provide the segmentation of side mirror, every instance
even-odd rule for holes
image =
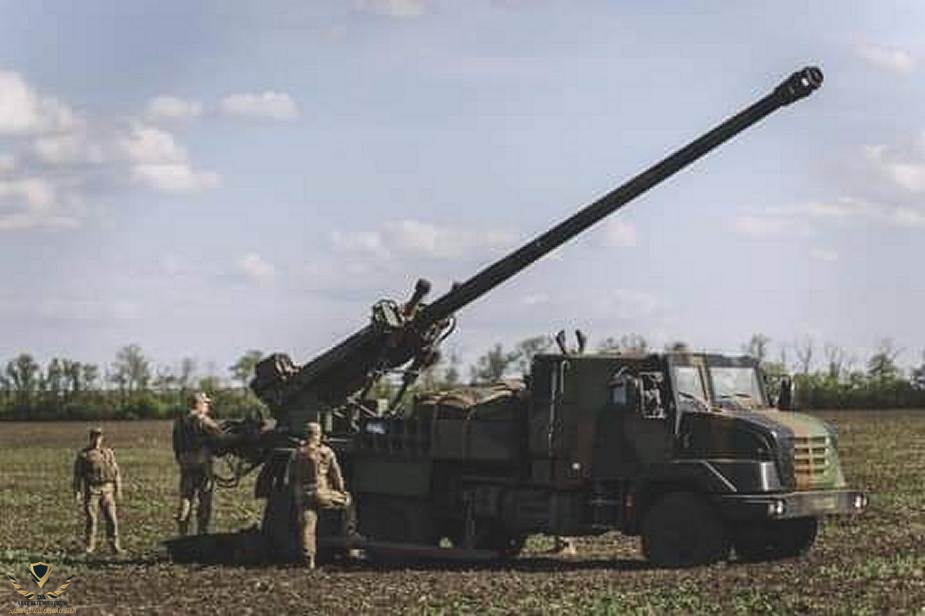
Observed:
[[[785,376],[780,380],[780,392],[778,397],[777,406],[778,410],[789,411],[794,410],[794,385],[790,378]]]

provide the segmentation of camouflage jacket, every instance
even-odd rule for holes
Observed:
[[[108,448],[97,448],[89,446],[78,452],[74,465],[73,490],[77,492],[87,488],[109,483],[115,483],[117,491],[121,491],[121,474],[112,449]]]
[[[191,410],[188,413],[176,419],[173,426],[172,441],[175,458],[180,464],[199,464],[208,463],[211,459],[210,445],[214,444],[221,436],[223,432],[221,427],[217,422],[207,415]]]
[[[297,450],[295,460],[295,477],[299,489],[305,494],[311,494],[323,491],[332,490],[343,492],[345,488],[343,476],[334,451],[326,445],[322,444],[317,445],[306,443]]]

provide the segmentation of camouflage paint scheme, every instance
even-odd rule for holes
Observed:
[[[852,513],[855,492],[847,491],[837,454],[835,434],[826,424],[810,416],[771,408],[756,361],[749,358],[699,354],[613,355],[543,355],[535,357],[528,383],[507,382],[484,388],[467,388],[422,396],[404,418],[372,418],[363,423],[358,434],[339,443],[352,488],[360,502],[360,530],[374,538],[429,544],[448,537],[457,546],[493,548],[516,544],[531,532],[574,535],[598,534],[611,529],[637,534],[647,506],[668,490],[692,491],[710,498],[719,516],[728,520],[767,519],[767,497],[785,497],[789,511],[780,517],[812,517],[836,513]],[[678,391],[675,369],[696,370],[707,380],[711,369],[734,369],[755,383],[752,399],[725,400],[705,381],[703,402],[688,402]],[[656,383],[660,403],[651,406],[622,399],[617,389],[628,379]],[[404,525],[380,524],[385,509],[390,520],[405,519]]]
[[[806,517],[849,510],[852,493],[842,491],[819,500],[799,496],[815,492],[796,488],[835,485],[840,472],[826,431],[795,420],[779,421],[743,406],[768,406],[762,384],[751,393],[749,402],[713,399],[707,386],[699,399],[674,392],[675,365],[706,370],[711,363],[748,366],[717,356],[676,355],[617,356],[545,355],[535,358],[528,386],[506,386],[483,395],[471,392],[421,400],[406,417],[384,416],[368,397],[382,375],[401,372],[403,384],[390,405],[392,411],[423,370],[437,362],[439,345],[456,328],[454,314],[696,160],[779,109],[805,98],[821,86],[824,77],[818,67],[807,67],[790,75],[769,93],[627,181],[428,303],[423,302],[432,285],[420,279],[407,303],[384,298],[373,305],[369,324],[299,367],[286,354],[274,354],[257,363],[251,390],[269,406],[276,422],[274,430],[244,431],[245,440],[236,453],[254,464],[263,464],[255,492],[268,501],[262,525],[274,551],[292,549],[291,458],[306,420],[321,421],[342,462],[351,491],[357,496],[360,531],[374,539],[431,544],[447,539],[457,546],[515,554],[529,532],[569,535],[602,533],[614,528],[634,534],[644,522],[643,540],[657,536],[649,509],[672,510],[659,500],[671,495],[675,503],[692,503],[708,526],[716,509],[724,519],[756,519],[773,515]],[[715,560],[723,543],[717,531],[697,561]],[[677,527],[662,514],[660,528]],[[759,537],[751,546],[758,555],[764,539]]]

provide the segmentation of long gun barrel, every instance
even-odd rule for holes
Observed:
[[[374,378],[411,362],[410,373],[412,377],[435,358],[435,347],[446,333],[453,314],[659,183],[776,110],[808,96],[823,83],[822,71],[815,67],[808,67],[792,74],[769,94],[565,220],[453,288],[429,305],[420,304],[429,289],[429,283],[419,281],[412,299],[403,306],[385,299],[374,306],[372,323],[301,367],[295,367],[285,355],[273,355],[260,363],[252,388],[271,408],[280,421],[297,430],[296,421],[342,405],[353,395],[368,390]]]

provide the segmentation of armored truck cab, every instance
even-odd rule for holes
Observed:
[[[642,537],[643,554],[658,566],[683,566],[712,562],[727,556],[732,545],[740,559],[754,560],[800,554],[811,547],[821,515],[857,513],[866,508],[866,496],[847,489],[837,456],[835,432],[817,418],[771,408],[758,365],[752,358],[669,352],[661,354],[539,355],[525,383],[510,382],[483,388],[469,388],[421,396],[406,417],[367,419],[357,434],[339,445],[359,504],[360,530],[371,539],[434,546],[448,540],[456,547],[491,549],[503,555],[517,554],[528,534],[591,535],[613,530]]]

